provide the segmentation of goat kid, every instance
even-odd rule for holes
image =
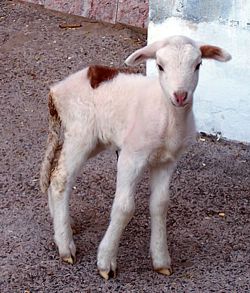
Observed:
[[[54,224],[54,237],[59,250],[60,258],[69,263],[74,263],[76,250],[72,235],[69,211],[69,198],[74,178],[80,168],[86,160],[108,147],[113,147],[120,150],[118,162],[117,179],[115,197],[112,208],[110,224],[99,246],[97,264],[99,272],[105,279],[116,272],[117,265],[116,261],[119,242],[123,231],[133,215],[135,207],[134,200],[134,195],[136,184],[145,167],[149,167],[151,175],[151,191],[150,204],[151,226],[151,240],[150,247],[154,271],[170,276],[171,270],[171,261],[167,245],[166,222],[166,212],[169,200],[169,183],[177,160],[196,135],[194,118],[192,110],[193,96],[198,80],[199,70],[203,57],[223,62],[230,60],[231,56],[221,48],[209,45],[200,45],[185,36],[174,36],[154,43],[138,50],[128,57],[125,63],[133,66],[151,58],[156,60],[160,78],[152,78],[122,70],[100,66],[90,66],[70,76],[64,80],[51,87],[49,98],[49,130],[47,148],[41,170],[40,183],[43,192],[48,191],[49,208]],[[59,139],[61,127],[65,138],[59,151]]]

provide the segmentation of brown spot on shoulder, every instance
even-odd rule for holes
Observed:
[[[51,93],[49,93],[48,100],[48,106],[50,115],[56,118],[58,118],[58,113],[56,108],[54,104],[53,97]]]
[[[88,68],[87,76],[93,89],[97,88],[102,82],[106,81],[111,80],[116,76],[117,76],[119,72],[118,71],[116,68],[111,68],[104,66],[93,65]]]
[[[90,82],[91,87],[94,89],[95,89],[102,83],[106,81],[109,81],[113,79],[120,73],[134,74],[138,72],[138,71],[135,70],[130,68],[119,68],[111,67],[96,65],[91,65],[93,66],[89,66],[87,74],[87,76]]]

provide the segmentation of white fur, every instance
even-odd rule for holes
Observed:
[[[155,58],[157,63],[165,70],[159,72],[159,78],[151,78],[136,74],[129,74],[119,73],[113,80],[104,82],[96,89],[91,88],[87,75],[88,68],[83,69],[55,85],[51,89],[51,94],[63,126],[64,132],[64,143],[58,163],[50,178],[49,195],[49,202],[51,214],[54,220],[55,238],[60,254],[64,259],[75,255],[75,249],[70,224],[69,207],[69,194],[74,178],[82,164],[89,158],[105,148],[109,147],[121,150],[118,162],[118,170],[116,192],[111,214],[110,224],[98,250],[98,266],[99,270],[108,272],[116,269],[116,260],[119,242],[123,231],[133,215],[135,207],[134,200],[134,195],[136,184],[145,167],[149,167],[152,175],[151,184],[150,212],[152,225],[151,238],[151,250],[154,269],[170,268],[171,260],[168,252],[165,219],[169,196],[168,192],[170,179],[177,160],[196,135],[194,118],[192,110],[193,94],[197,84],[199,70],[195,70],[197,64],[201,62],[201,52],[195,42],[182,36],[176,36],[153,44],[139,50],[132,54],[125,62],[130,65],[135,65],[149,58]],[[179,91],[187,93],[187,97],[182,105],[178,105],[174,93]],[[221,51],[220,59],[228,58],[228,53]]]

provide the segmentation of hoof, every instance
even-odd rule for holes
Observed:
[[[172,269],[170,268],[162,268],[154,270],[159,273],[164,275],[169,276],[172,274]]]
[[[62,259],[63,261],[72,265],[74,264],[75,260],[76,259],[72,256],[68,257],[63,257]]]
[[[99,274],[106,280],[108,280],[110,278],[115,278],[116,277],[116,273],[112,271],[112,270],[108,272],[99,270]]]

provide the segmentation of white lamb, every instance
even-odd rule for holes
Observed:
[[[79,169],[87,159],[105,149],[110,147],[120,150],[118,164],[116,192],[111,214],[110,224],[99,246],[97,266],[102,277],[108,279],[111,273],[115,274],[117,265],[116,261],[119,242],[123,231],[133,215],[135,209],[134,198],[135,187],[145,167],[149,167],[151,176],[151,187],[152,193],[150,199],[151,231],[151,242],[150,246],[154,270],[165,275],[171,275],[171,261],[167,245],[166,222],[166,212],[169,200],[169,183],[178,158],[194,139],[196,135],[194,118],[192,108],[194,91],[197,85],[200,66],[203,58],[214,59],[223,62],[230,60],[231,56],[221,48],[209,45],[200,45],[185,36],[174,36],[154,43],[136,51],[125,61],[127,65],[136,65],[150,58],[155,59],[159,70],[159,78],[152,78],[118,69],[99,66],[90,66],[70,76],[64,80],[51,87],[49,98],[49,131],[46,154],[42,165],[40,182],[42,191],[48,193],[50,212],[54,222],[55,240],[59,250],[60,258],[69,263],[74,263],[76,250],[72,235],[69,211],[69,197],[74,179]],[[62,148],[59,147],[60,128],[64,133]]]

